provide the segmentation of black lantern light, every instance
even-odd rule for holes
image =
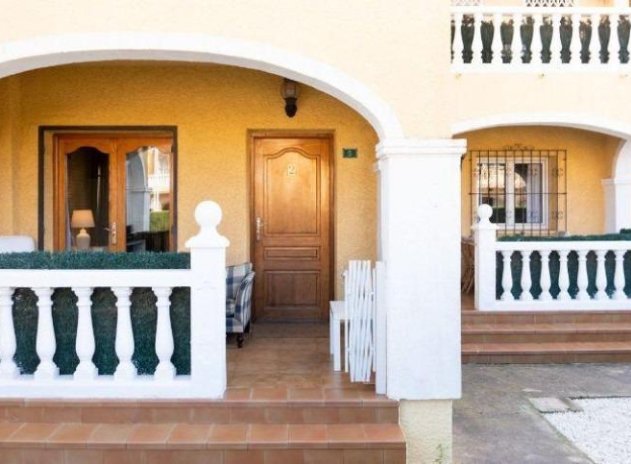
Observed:
[[[298,83],[292,80],[284,78],[281,88],[281,95],[285,102],[285,112],[287,116],[291,118],[294,117],[297,111],[297,101],[300,91]]]

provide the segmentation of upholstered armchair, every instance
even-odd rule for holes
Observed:
[[[226,286],[226,332],[229,334],[237,334],[237,344],[240,349],[243,345],[245,332],[250,333],[251,329],[250,324],[251,315],[252,293],[255,273],[253,272],[251,263],[243,263],[243,264],[227,267]]]

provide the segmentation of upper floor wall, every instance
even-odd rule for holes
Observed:
[[[358,85],[376,97],[393,114],[400,131],[392,131],[397,136],[432,138],[452,136],[463,122],[513,113],[579,113],[605,121],[613,120],[618,126],[631,127],[631,112],[624,103],[629,83],[628,45],[617,49],[616,34],[628,44],[628,1],[612,0],[573,0],[579,6],[542,9],[521,6],[525,0],[484,0],[485,7],[452,7],[447,0],[399,0],[395,5],[389,0],[310,1],[306,0],[175,1],[97,0],[65,0],[63,10],[56,3],[39,0],[0,0],[5,15],[0,34],[0,78],[8,74],[1,64],[12,60],[26,70],[55,64],[110,59],[133,48],[135,59],[175,59],[196,62],[200,57],[183,47],[178,56],[158,52],[184,43],[202,46],[211,39],[233,44],[256,44],[257,69],[279,72],[264,65],[270,55],[288,57],[308,72],[317,63],[319,73],[334,72],[350,87]],[[510,35],[505,23],[520,21],[520,36],[537,29],[527,18],[534,12],[540,28],[547,29],[551,20],[555,41],[533,34],[527,49]],[[582,63],[599,54],[594,41],[587,43],[591,23],[598,15],[599,33],[608,42],[608,61]],[[77,58],[71,53],[48,56],[51,49],[63,52],[68,43],[86,52]],[[454,34],[467,21],[472,21],[471,45],[463,34]],[[512,57],[527,52],[534,63],[511,63]],[[106,48],[111,43],[110,54],[105,57],[102,50],[89,51],[95,42]],[[463,52],[468,46],[476,57],[467,64]],[[584,39],[567,44],[567,34]],[[306,82],[325,92],[330,90],[313,82]],[[453,36],[454,63],[449,50]],[[360,103],[353,107],[365,115]],[[551,57],[539,51],[552,49]],[[616,64],[621,51],[625,59]],[[485,40],[478,32],[485,28]],[[222,63],[244,66],[242,62]],[[458,0],[467,4],[476,0]]]

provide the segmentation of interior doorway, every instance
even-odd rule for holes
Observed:
[[[87,249],[79,235],[87,233],[89,237],[88,249],[95,251],[105,250],[122,252],[153,251],[175,251],[175,187],[173,137],[169,134],[110,133],[106,134],[63,133],[54,135],[53,174],[53,244],[55,250]]]

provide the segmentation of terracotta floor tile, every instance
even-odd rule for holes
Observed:
[[[248,448],[288,447],[288,425],[284,424],[252,424],[250,427],[248,437]]]
[[[193,409],[192,410],[191,422],[201,424],[225,424],[230,423],[231,412],[232,408],[228,407],[206,406],[201,406]]]
[[[49,438],[48,443],[48,447],[71,448],[85,448],[89,438],[96,428],[97,424],[88,424],[72,423],[70,424],[61,424]]]
[[[271,424],[288,424],[303,423],[303,411],[299,408],[286,406],[282,407],[270,407],[265,407],[265,422]]]
[[[160,450],[158,451],[150,450],[145,451],[145,459],[143,464],[223,464],[223,452],[219,450]]]
[[[288,399],[290,403],[293,401],[298,401],[302,403],[306,402],[320,404],[324,402],[324,392],[322,388],[288,388]]]
[[[384,464],[406,464],[406,453],[405,449],[400,450],[390,449],[385,449],[384,452]]]
[[[379,444],[374,447],[387,448],[399,448],[405,445],[405,439],[400,427],[395,424],[363,424],[364,432],[368,441],[367,443],[374,442]]]
[[[233,407],[229,408],[229,423],[236,424],[263,423],[267,422],[266,415],[266,411],[264,407],[241,406],[237,407]]]
[[[174,424],[138,424],[133,427],[127,441],[127,448],[140,448],[149,447],[153,448],[158,447],[165,447],[168,438],[175,426]]]
[[[48,439],[59,426],[58,424],[44,423],[26,423],[12,434],[9,439],[12,443],[19,444],[18,446],[38,447],[45,447]]]
[[[302,450],[264,450],[264,464],[303,464],[304,458]]]
[[[103,464],[143,464],[145,452],[138,450],[103,450]]]
[[[101,447],[114,448],[125,448],[126,446],[127,440],[132,431],[133,426],[129,424],[99,424],[88,439],[87,443],[90,448],[97,448]]]
[[[264,459],[264,450],[226,450],[223,457],[224,459],[223,464],[265,464]],[[277,463],[280,464],[285,464],[283,463]]]
[[[0,455],[2,459],[2,464],[21,464],[22,460],[22,453],[20,449],[10,448],[4,448],[0,451]]]
[[[250,399],[252,392],[250,388],[228,388],[224,394],[223,401],[245,401]]]
[[[178,449],[189,448],[201,449],[205,448],[213,426],[212,425],[192,424],[177,424],[173,429],[167,441],[169,447],[177,447]]]
[[[208,448],[231,449],[246,449],[247,443],[248,425],[242,424],[217,424],[212,429],[208,439],[207,446]]]
[[[298,424],[291,424],[288,431],[289,437],[289,448],[300,448],[304,447],[313,448],[327,448],[327,436],[326,425],[322,424],[312,424],[308,425]]]
[[[270,402],[287,401],[288,397],[288,389],[283,387],[277,387],[275,388],[253,388],[251,395],[251,401]]]
[[[13,434],[25,424],[18,422],[7,422],[5,423],[0,423],[0,442],[4,442]]]
[[[329,424],[327,427],[327,440],[331,449],[341,445],[346,447],[347,446],[358,447],[360,448],[365,447],[366,439],[364,430],[361,424]]]
[[[344,464],[383,464],[383,450],[360,450],[355,449],[351,450],[344,450]]]
[[[351,389],[324,389],[325,401],[334,401],[336,405],[361,403],[361,392],[357,390]]]
[[[333,450],[303,450],[304,460],[304,464],[343,464],[344,454],[343,456],[343,451],[339,449]]]
[[[151,422],[162,423],[191,422],[193,414],[192,408],[185,406],[180,407],[161,407],[153,408],[153,413]],[[139,419],[139,422],[146,420],[144,419]]]
[[[103,464],[103,450],[72,449],[69,449],[64,451],[65,457],[65,464]]]
[[[21,455],[21,464],[64,464],[64,453],[62,450],[40,449],[23,449]]]

